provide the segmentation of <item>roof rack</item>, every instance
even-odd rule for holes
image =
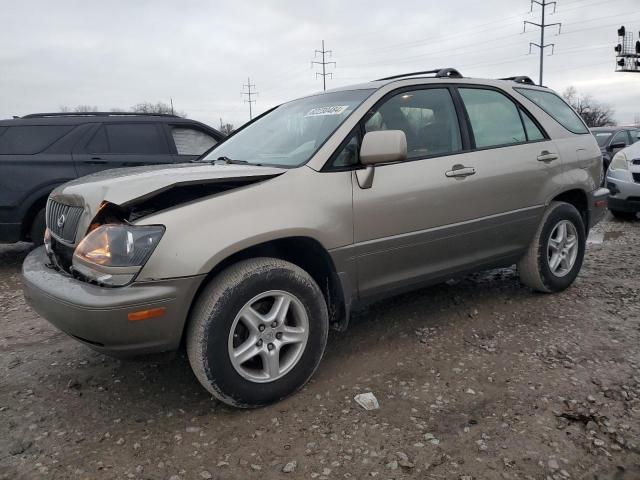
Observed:
[[[519,83],[531,85],[536,85],[535,83],[530,77],[526,76],[514,76],[512,77],[500,78],[500,80],[511,81],[516,82],[514,83]]]
[[[127,112],[60,112],[54,113],[35,113],[22,116],[23,119],[33,118],[54,117],[67,117],[90,116],[159,116],[179,118],[177,115],[161,113],[149,113]]]
[[[435,74],[435,78],[463,78],[459,71],[453,68],[441,68],[439,69],[408,73],[382,78],[375,80],[376,81],[394,80],[401,78],[414,76],[419,75],[431,74]]]

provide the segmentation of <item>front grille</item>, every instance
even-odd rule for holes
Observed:
[[[52,234],[56,237],[66,242],[71,243],[75,241],[77,227],[83,212],[83,207],[66,205],[49,198],[47,209],[47,226]]]
[[[640,173],[633,173],[633,176],[634,182],[639,183],[640,183]]]

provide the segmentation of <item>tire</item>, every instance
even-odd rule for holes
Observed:
[[[586,234],[583,220],[577,209],[572,205],[567,203],[553,201],[547,208],[534,237],[527,251],[517,264],[518,271],[521,282],[527,286],[537,291],[546,293],[559,292],[567,288],[573,283],[579,272],[583,261],[586,241]],[[565,245],[570,245],[571,234],[575,239],[575,248],[566,248],[570,253],[564,257],[567,259],[557,263],[555,273],[551,264],[554,260],[552,255],[557,249],[564,251]],[[563,224],[566,232],[568,231],[566,244],[557,241],[559,231],[555,228],[561,229]],[[553,245],[563,245],[563,247],[554,249]]]
[[[30,230],[30,238],[33,243],[37,246],[44,244],[44,237],[46,226],[45,208],[43,208],[36,214],[32,222]]]
[[[196,301],[189,320],[186,339],[188,357],[192,368],[200,383],[219,400],[234,407],[253,408],[274,403],[292,394],[304,386],[319,365],[326,345],[329,326],[327,306],[321,290],[309,274],[294,264],[274,258],[255,258],[232,265],[215,277],[204,287]],[[246,345],[249,352],[260,351],[244,363],[232,360],[232,354]],[[277,311],[276,302],[286,303],[283,299],[289,299],[286,317],[278,317],[276,328],[269,316]],[[279,369],[265,363],[273,350],[280,362]],[[285,345],[286,341],[305,336],[305,327],[307,332],[305,340]],[[240,312],[245,312],[249,304],[253,313],[245,318]]]
[[[616,210],[610,210],[613,216],[618,219],[623,220],[629,220],[627,221],[635,220],[637,217],[637,212],[631,212]]]

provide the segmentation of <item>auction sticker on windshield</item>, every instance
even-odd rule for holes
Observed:
[[[344,105],[340,106],[317,107],[310,110],[304,117],[316,116],[337,115],[343,114],[342,113],[349,108],[348,105]]]

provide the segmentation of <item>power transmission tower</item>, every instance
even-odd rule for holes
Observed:
[[[243,90],[242,94],[244,102],[249,104],[250,121],[252,118],[252,103],[256,103],[256,100],[252,100],[252,96],[257,96],[258,92],[253,91],[250,89],[255,88],[256,84],[252,84],[249,77],[247,84],[243,84]],[[246,92],[244,91],[245,87],[247,90]],[[245,94],[247,97],[246,99],[244,98]]]
[[[552,48],[552,53],[553,55],[555,44],[553,43],[549,44],[545,44],[545,29],[549,27],[557,26],[559,35],[561,32],[561,23],[545,23],[545,19],[546,7],[553,5],[553,13],[555,13],[556,7],[556,1],[540,0],[542,1],[535,0],[531,0],[531,12],[533,12],[533,7],[535,3],[541,7],[541,22],[537,23],[528,21],[524,21],[524,25],[523,34],[526,30],[527,24],[533,25],[540,28],[540,43],[529,42],[529,54],[531,51],[532,47],[538,47],[540,56],[539,65],[539,85],[543,85],[543,73],[544,53],[544,49],[548,47]]]
[[[322,73],[316,72],[316,79],[318,76],[322,76],[323,82],[323,90],[326,90],[326,77],[328,76],[332,79],[332,73],[326,73],[326,65],[332,64],[335,68],[337,62],[333,61],[325,62],[325,55],[332,56],[332,50],[325,50],[324,40],[322,40],[322,50],[315,50],[314,58],[317,58],[318,54],[321,54],[322,61],[311,61],[312,69],[314,64],[322,65]]]

